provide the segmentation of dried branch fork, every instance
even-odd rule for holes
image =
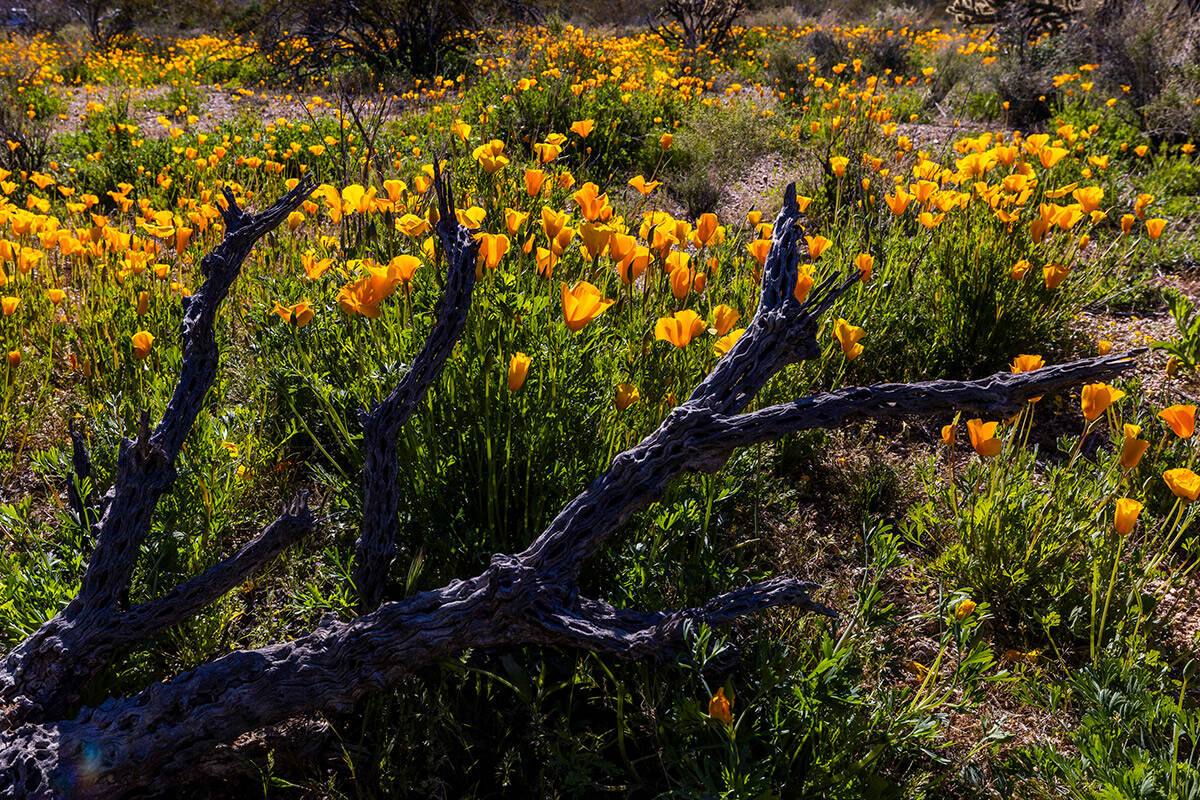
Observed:
[[[78,594],[61,612],[13,650],[0,665],[0,720],[10,726],[35,717],[44,718],[65,712],[87,682],[109,659],[115,649],[184,621],[208,603],[224,594],[310,529],[314,520],[301,499],[287,507],[279,518],[241,550],[166,597],[145,606],[127,609],[127,599],[133,570],[158,500],[174,483],[176,458],[215,378],[219,355],[213,327],[216,315],[252,246],[301,204],[313,186],[307,179],[260,215],[245,215],[227,189],[223,241],[200,262],[205,282],[186,303],[182,328],[184,360],[179,380],[168,406],[152,434],[144,413],[137,440],[123,439],[119,449],[116,480],[101,503],[104,512],[95,526],[95,548]],[[80,430],[72,423],[75,473],[79,480],[89,477],[90,465]],[[89,529],[94,503],[72,492],[71,501],[79,517]]]
[[[180,442],[186,430],[123,444],[122,465],[100,528],[97,552],[117,567],[89,567],[88,589],[0,664],[0,697],[10,730],[0,735],[0,797],[117,797],[138,789],[165,790],[178,775],[194,773],[222,742],[309,711],[349,709],[362,696],[465,649],[530,643],[576,646],[630,659],[661,658],[677,651],[687,621],[720,624],[746,614],[781,606],[832,614],[810,598],[808,583],[784,576],[730,591],[697,608],[671,612],[622,609],[578,595],[577,579],[585,563],[630,516],[660,497],[670,480],[686,471],[717,471],[735,448],[808,428],[837,426],[857,419],[969,409],[1005,414],[1032,397],[1088,381],[1110,378],[1133,366],[1130,354],[1088,359],[1020,375],[998,375],[982,381],[883,385],[825,393],[749,413],[741,413],[766,382],[787,365],[818,355],[818,318],[859,278],[823,282],[802,305],[793,296],[799,258],[795,188],[790,186],[775,226],[758,312],[739,341],[683,405],[673,410],[654,433],[615,459],[609,469],[569,503],[524,553],[495,555],[489,568],[478,576],[377,607],[395,537],[395,437],[440,371],[461,329],[470,302],[476,247],[454,216],[452,200],[439,177],[439,233],[447,258],[448,279],[437,322],[412,369],[385,400],[363,416],[365,440],[364,518],[358,541],[356,575],[366,614],[348,623],[332,621],[293,641],[226,655],[131,697],[114,698],[65,720],[63,711],[75,696],[63,686],[62,675],[89,676],[112,651],[84,652],[80,642],[132,641],[133,634],[195,612],[215,596],[215,586],[231,586],[280,541],[291,540],[313,524],[302,501],[235,556],[155,602],[123,611],[120,601],[135,554],[106,541],[111,528],[135,546],[141,537],[109,520],[119,499],[135,520],[147,520],[154,502],[169,484],[171,443]],[[216,306],[230,282],[222,278],[225,290],[197,294],[187,318],[205,320],[210,337],[212,316],[198,317],[197,302]],[[213,350],[188,348],[187,359],[215,357]],[[151,477],[136,492],[127,485],[131,475]],[[185,363],[184,376],[204,373]]]
[[[446,288],[435,313],[436,321],[409,371],[390,394],[372,409],[360,415],[365,446],[363,518],[356,547],[355,581],[362,611],[370,611],[378,606],[395,549],[400,498],[396,489],[399,477],[397,442],[399,432],[441,372],[466,323],[475,281],[475,265],[479,244],[455,218],[453,196],[449,186],[438,192],[439,220],[436,229],[449,265]],[[443,186],[439,165],[435,159],[435,185]]]

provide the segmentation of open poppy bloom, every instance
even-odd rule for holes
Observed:
[[[643,274],[649,263],[651,256],[649,248],[636,244],[632,251],[615,264],[615,268],[623,283],[628,285],[633,283]],[[612,243],[618,237],[614,236],[610,241],[610,255],[612,252]]]
[[[508,388],[511,392],[515,392],[521,389],[526,379],[531,360],[528,356],[521,352],[517,352],[511,357],[507,377],[507,384]]]
[[[573,332],[577,332],[606,311],[614,301],[603,298],[599,289],[590,283],[583,281],[568,289],[565,283],[561,284],[561,298],[564,316],[568,329]]]
[[[979,417],[967,421],[968,434],[973,448],[981,457],[988,458],[998,455],[1002,448],[1002,442],[994,435],[999,422],[992,422],[984,423]]]
[[[1175,434],[1181,438],[1190,438],[1195,430],[1195,416],[1197,407],[1193,405],[1185,405],[1175,404],[1159,412],[1158,416],[1165,420]]]
[[[641,195],[646,196],[653,192],[661,183],[657,181],[646,181],[643,175],[639,174],[628,181],[628,184],[638,191]]]
[[[1070,268],[1064,265],[1055,263],[1056,264],[1048,264],[1043,267],[1043,275],[1046,288],[1051,289],[1057,288],[1066,278],[1070,273]]]
[[[717,340],[714,344],[714,352],[719,358],[729,352],[745,332],[746,328],[740,328],[734,330]]]
[[[655,329],[655,339],[669,342],[678,348],[686,347],[694,337],[700,334],[706,328],[703,320],[694,310],[686,309],[676,313],[671,317],[658,318]]]
[[[506,228],[510,236],[515,236],[528,217],[528,213],[523,213],[514,209],[506,208],[504,214]]]
[[[582,138],[587,138],[593,130],[595,123],[593,119],[589,119],[585,120],[577,121],[570,126],[570,130],[578,135]]]
[[[367,267],[367,275],[342,287],[337,296],[338,305],[346,314],[358,314],[374,320],[380,316],[379,304],[392,295],[400,281],[399,277],[393,275],[388,267]]]
[[[1176,468],[1165,471],[1163,475],[1164,480],[1175,495],[1179,498],[1191,502],[1200,497],[1200,476],[1191,470],[1184,468]]]
[[[1010,366],[1010,371],[1015,374],[1034,371],[1043,368],[1045,364],[1043,357],[1039,355],[1020,354],[1014,359]],[[1041,396],[1030,398],[1029,402],[1034,403],[1040,400]]]
[[[720,243],[723,239],[723,231],[719,225],[717,216],[712,213],[703,213],[697,221],[694,237],[695,242],[698,247],[702,247]]]
[[[544,171],[536,169],[526,169],[524,175],[524,180],[527,194],[531,197],[538,195],[541,192],[546,176]]]
[[[301,301],[292,306],[285,306],[278,302],[275,303],[272,313],[278,315],[290,324],[294,324],[298,327],[303,327],[309,323],[314,317],[314,312],[309,301]]]
[[[1121,498],[1116,500],[1116,511],[1114,521],[1115,528],[1121,536],[1127,536],[1131,533],[1144,506],[1139,501],[1129,498]]]
[[[412,281],[416,270],[421,266],[420,260],[414,256],[404,254],[393,257],[388,263],[387,266],[389,277],[398,279],[403,283],[408,283]]]
[[[806,264],[798,266],[797,275],[797,281],[795,285],[793,293],[796,300],[800,303],[804,302],[815,284],[815,280],[812,275],[811,266]]]
[[[1113,403],[1119,400],[1125,396],[1125,392],[1103,383],[1086,384],[1081,393],[1081,406],[1085,419],[1090,422],[1100,417],[1109,407]]]
[[[842,348],[847,360],[854,360],[863,350],[863,346],[858,343],[865,335],[865,330],[860,327],[851,325],[844,319],[839,318],[834,324],[833,335],[838,341]]]
[[[813,237],[805,235],[805,237],[808,247],[809,259],[816,260],[831,246],[832,241],[825,237],[820,235]]]

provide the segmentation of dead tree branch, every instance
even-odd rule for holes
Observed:
[[[395,549],[399,508],[397,438],[401,429],[441,372],[466,323],[475,283],[475,266],[479,244],[455,219],[453,196],[448,185],[439,194],[439,219],[436,230],[448,263],[447,286],[435,313],[436,321],[409,371],[389,395],[360,417],[364,432],[365,451],[363,517],[356,547],[355,581],[359,593],[361,610],[368,611],[378,606]],[[435,159],[435,181],[440,186],[444,185]]]
[[[1132,366],[1134,353],[1089,359],[1019,375],[998,375],[979,381],[883,385],[833,391],[749,413],[742,413],[765,383],[786,366],[820,354],[816,339],[820,317],[859,277],[827,279],[801,305],[793,295],[799,261],[796,192],[790,186],[775,227],[758,310],[743,336],[683,405],[671,411],[656,431],[614,459],[609,469],[571,501],[523,553],[494,555],[488,569],[475,577],[378,606],[396,533],[396,433],[443,368],[470,303],[476,245],[453,215],[453,201],[439,176],[439,233],[448,262],[447,288],[434,329],[409,373],[383,402],[363,415],[365,437],[364,518],[357,549],[356,578],[368,613],[350,622],[329,621],[296,640],[228,654],[130,697],[115,698],[66,720],[62,712],[73,696],[62,688],[63,675],[89,675],[98,657],[80,649],[78,638],[61,647],[72,626],[102,628],[107,643],[194,612],[313,524],[301,502],[236,555],[160,599],[125,611],[118,602],[133,553],[106,543],[105,557],[117,564],[85,584],[93,589],[18,647],[0,667],[0,696],[10,728],[0,735],[0,798],[37,797],[116,798],[138,790],[165,790],[181,775],[193,775],[239,736],[306,712],[350,709],[359,698],[465,649],[530,644],[576,646],[628,659],[663,658],[676,652],[689,623],[719,624],[776,606],[832,614],[809,597],[813,585],[785,576],[731,591],[697,608],[675,611],[638,611],[579,596],[577,578],[589,558],[635,513],[659,498],[671,480],[687,471],[717,471],[736,448],[813,427],[834,427],[859,419],[970,410],[1008,414],[1032,397],[1120,374]],[[122,447],[124,465],[100,528],[102,540],[118,498],[136,519],[144,519],[166,486],[182,431],[172,427],[168,434],[142,435]],[[194,301],[188,315],[198,342],[211,335],[212,316],[195,317]],[[153,480],[137,494],[123,487],[132,474]],[[187,358],[215,361],[215,353],[195,344]],[[126,543],[141,541],[127,525],[116,527]],[[117,633],[118,618],[135,632]],[[184,374],[208,374],[185,363]]]
[[[95,527],[96,543],[78,595],[58,614],[7,655],[0,665],[0,719],[9,725],[64,713],[90,678],[125,640],[113,632],[128,630],[127,601],[133,570],[160,496],[173,485],[178,454],[199,413],[216,374],[219,356],[214,330],[214,320],[253,245],[301,204],[313,187],[308,179],[258,215],[245,215],[227,189],[223,241],[200,262],[205,281],[185,305],[182,325],[183,363],[175,391],[152,435],[149,431],[149,414],[143,412],[138,438],[121,440],[115,481],[102,502],[104,513]],[[227,581],[251,566],[250,556],[263,558],[281,549],[261,544],[289,538],[282,532],[312,525],[312,518],[302,502],[286,512],[256,540],[233,559],[233,564],[212,574]],[[91,472],[81,434],[72,426],[77,476]],[[193,615],[198,608],[177,618],[166,605],[159,605],[158,631]],[[186,596],[213,595],[221,580],[196,586]],[[88,505],[79,497],[77,509],[81,520],[88,520]],[[153,626],[149,620],[140,627],[144,636]]]

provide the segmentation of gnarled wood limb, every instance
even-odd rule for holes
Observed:
[[[382,597],[389,568],[394,556],[399,511],[397,438],[400,430],[440,374],[466,324],[476,278],[475,272],[479,243],[455,220],[453,195],[435,158],[434,170],[439,206],[439,218],[436,228],[448,264],[446,289],[435,311],[435,322],[413,365],[389,395],[359,417],[364,430],[364,484],[363,517],[356,546],[355,581],[360,599],[360,611],[367,612],[377,607]]]
[[[227,189],[223,241],[200,261],[206,280],[186,303],[182,328],[184,361],[174,394],[152,435],[147,412],[143,412],[136,440],[121,440],[115,481],[103,500],[103,515],[95,526],[96,543],[78,594],[65,608],[7,655],[0,665],[0,719],[9,725],[63,714],[93,674],[108,661],[130,622],[124,612],[131,576],[158,499],[174,483],[176,458],[215,377],[219,356],[213,326],[216,315],[252,246],[303,202],[313,185],[307,178],[270,207],[255,216],[242,212]],[[289,539],[280,532],[312,527],[311,514],[297,507],[296,513],[286,514],[262,535],[272,542]],[[257,562],[243,552],[232,567],[209,576],[228,579],[249,566],[265,563],[272,546],[250,549]],[[160,618],[142,623],[141,631],[160,630],[195,614],[195,607],[183,616],[173,617],[167,604],[159,604]],[[85,475],[91,470],[80,431],[72,424],[76,474]],[[210,596],[223,581],[203,579],[185,597]],[[78,498],[77,514],[87,521],[89,504]]]
[[[682,406],[673,410],[654,433],[615,459],[609,469],[573,500],[524,553],[496,556],[483,574],[382,606],[348,623],[328,621],[304,637],[254,650],[234,652],[129,697],[112,699],[69,720],[45,721],[0,734],[0,797],[118,797],[140,788],[166,789],[174,776],[191,773],[220,744],[253,730],[317,709],[345,710],[366,693],[391,685],[418,669],[470,648],[534,643],[578,646],[629,658],[659,657],[678,648],[687,621],[722,622],[779,605],[830,613],[809,598],[810,584],[782,577],[720,595],[700,608],[674,612],[624,610],[578,595],[576,580],[585,562],[628,517],[660,496],[670,480],[686,471],[719,469],[735,447],[809,427],[835,426],[862,417],[974,408],[998,413],[1016,408],[1030,398],[1090,380],[1109,378],[1132,366],[1132,354],[1089,359],[1020,375],[999,375],[980,381],[877,386],[831,392],[746,414],[740,414],[764,383],[783,367],[819,353],[815,338],[820,315],[859,277],[826,281],[801,305],[792,295],[798,258],[794,187],[790,187],[775,229],[760,308],[740,340]],[[466,231],[455,225],[452,239],[465,244]],[[431,370],[445,362],[431,354]],[[373,513],[388,513],[382,502]]]

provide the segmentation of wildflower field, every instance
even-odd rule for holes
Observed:
[[[381,77],[359,64],[285,78],[255,39],[226,33],[119,37],[100,47],[57,35],[12,36],[0,52],[0,536],[0,754],[19,753],[35,727],[63,744],[47,784],[31,779],[34,760],[0,763],[0,796],[110,797],[138,791],[250,797],[1200,797],[1200,615],[1195,418],[1200,390],[1197,241],[1200,219],[1200,62],[1170,74],[1151,102],[1101,58],[1051,32],[1014,45],[993,30],[878,17],[870,23],[747,21],[719,49],[691,48],[651,31],[574,26],[559,22],[470,32],[438,75]],[[169,720],[225,701],[209,686],[187,707],[162,698],[212,663],[259,670],[253,656],[292,641],[348,634],[495,571],[571,514],[613,517],[564,603],[597,597],[620,635],[633,635],[624,611],[702,610],[641,621],[649,637],[672,626],[672,647],[644,652],[571,639],[571,620],[537,636],[489,634],[409,668],[344,646],[313,660],[344,680],[371,666],[347,696],[257,717],[238,704],[203,723],[216,742],[154,728],[162,749],[120,753],[120,743],[158,703]],[[661,432],[679,431],[678,467],[629,507],[578,501]],[[687,422],[739,357],[764,374],[711,419],[756,421],[714,461]],[[78,654],[60,624],[114,630],[46,702],[21,687],[23,655],[61,634],[49,673]],[[802,355],[776,358],[772,309],[816,309]],[[240,217],[295,197],[225,280]],[[133,527],[123,589],[106,588],[95,564],[110,554],[104,530]],[[773,412],[811,394],[827,416],[767,435]],[[156,627],[132,621],[179,600],[190,613]],[[1004,395],[1075,361],[1042,396]],[[296,531],[265,557],[253,549],[282,519]],[[405,393],[405,376],[417,376],[408,417],[376,416]],[[382,551],[363,549],[373,513],[391,533]],[[519,594],[537,575],[487,584],[488,597]],[[803,599],[753,600],[786,576]],[[200,603],[196,579],[234,575]],[[403,616],[384,646],[399,647],[415,634]],[[455,255],[475,250],[473,277],[454,274]],[[703,613],[712,598],[735,598],[737,612]],[[277,682],[241,690],[248,709]],[[167,422],[185,406],[196,412],[175,434]],[[209,324],[215,350],[186,338]],[[971,399],[960,407],[938,405],[951,390]]]

